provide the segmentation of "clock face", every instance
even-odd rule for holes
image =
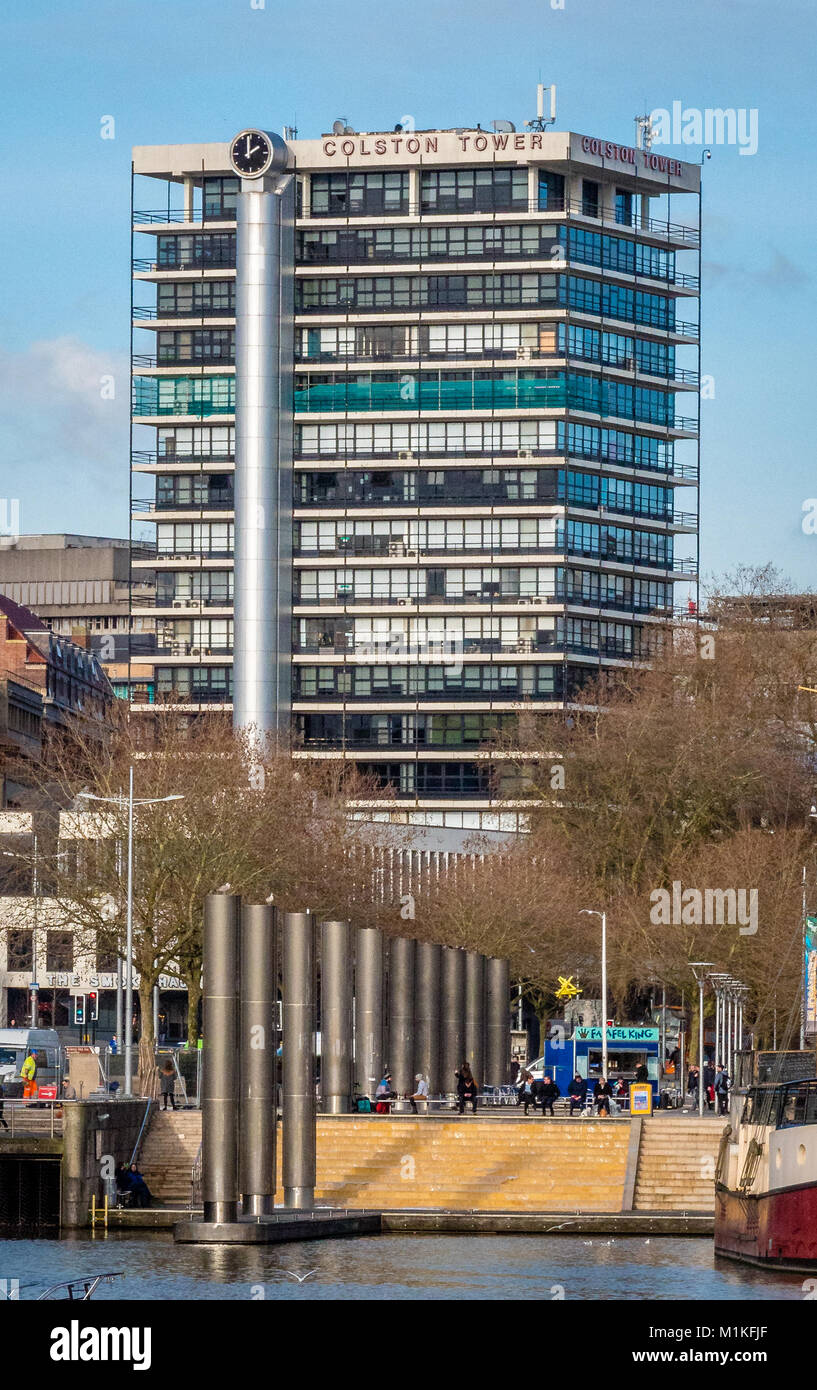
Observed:
[[[248,130],[240,133],[232,142],[230,154],[232,164],[238,173],[246,177],[258,177],[266,171],[272,159],[271,143],[264,133],[256,130]]]

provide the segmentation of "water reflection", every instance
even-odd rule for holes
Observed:
[[[731,1300],[803,1298],[803,1275],[771,1273],[713,1258],[711,1240],[691,1238],[406,1235],[300,1242],[274,1247],[177,1246],[166,1233],[111,1233],[77,1233],[60,1240],[13,1240],[5,1243],[3,1276],[20,1280],[22,1298],[34,1298],[44,1285],[104,1270],[123,1270],[125,1277],[98,1293],[99,1299],[184,1300],[474,1299]],[[296,1280],[311,1271],[316,1271],[304,1283]]]

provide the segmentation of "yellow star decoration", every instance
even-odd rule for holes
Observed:
[[[569,999],[575,997],[583,991],[574,984],[572,976],[566,978],[559,975],[558,979],[559,987],[554,997],[562,999]]]

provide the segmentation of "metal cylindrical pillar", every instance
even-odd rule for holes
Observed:
[[[486,960],[485,972],[486,980],[485,994],[486,1002],[486,1042],[484,1083],[491,1086],[501,1086],[508,1083],[510,1071],[510,989],[509,962],[505,959],[490,957]]]
[[[465,1058],[465,952],[459,948],[443,947],[441,951],[441,983],[440,1090],[445,1093],[455,1090],[455,1074]]]
[[[388,1010],[388,1058],[393,1081],[393,1089],[401,1095],[414,1092],[414,1002],[415,942],[412,938],[396,937],[389,942]]]
[[[316,1098],[315,933],[313,915],[308,911],[284,914],[282,937],[283,1047],[283,1180],[285,1205],[289,1208],[305,1209],[313,1207],[316,1176]]]
[[[262,179],[242,180],[237,200],[236,309],[234,686],[233,724],[259,738],[288,729],[290,716],[289,616],[284,622],[284,611],[291,605],[291,512],[287,491],[291,456],[287,415],[287,284],[291,271],[287,229],[294,190],[275,192],[288,161],[287,146],[276,135],[268,135],[274,152],[270,173]]]
[[[239,1010],[239,1066],[240,1082],[239,1151],[239,1185],[245,1214],[258,1216],[272,1212],[274,1205],[276,1158],[276,1058],[277,1046],[275,1008],[276,987],[275,912],[271,905],[245,903],[241,912]]]
[[[349,922],[332,920],[321,923],[321,950],[320,967],[321,989],[321,1089],[323,1110],[330,1114],[348,1114],[352,1089],[352,970],[351,931]]]
[[[415,1072],[420,1073],[427,1079],[430,1095],[437,1095],[441,1092],[440,1049],[440,999],[441,947],[437,944],[419,941],[416,948],[415,974]]]
[[[465,1056],[469,1063],[478,1088],[484,1084],[485,1050],[485,957],[477,952],[467,952],[465,972]]]
[[[355,1050],[354,1075],[356,1090],[359,1095],[374,1098],[376,1088],[381,1078],[384,1063],[383,1050],[383,933],[377,928],[359,928],[356,937],[355,984]]]
[[[234,1222],[238,1217],[238,1060],[239,1056],[238,1011],[239,929],[240,898],[236,895],[212,894],[205,897],[203,935],[202,1163],[202,1190],[204,1221],[213,1223]]]

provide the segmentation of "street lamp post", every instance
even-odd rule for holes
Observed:
[[[699,1027],[698,1090],[698,1116],[703,1117],[704,1087],[703,1083],[704,1061],[704,1030],[703,1007],[705,979],[705,972],[713,966],[712,962],[689,962],[689,965],[698,984],[699,998]]]
[[[133,843],[134,811],[135,806],[153,805],[185,799],[181,793],[163,797],[134,800],[134,786],[133,765],[129,768],[128,813],[127,890],[126,921],[126,963],[124,1041],[125,1071],[123,1096],[129,1099],[133,1094]],[[124,799],[122,792],[115,797],[104,797],[85,792],[78,793],[85,799],[117,805],[122,810]]]
[[[602,1061],[602,1076],[607,1080],[608,1051],[607,1044],[607,922],[606,911],[582,909],[579,915],[595,915],[601,919],[602,927],[601,954],[601,1007]]]

